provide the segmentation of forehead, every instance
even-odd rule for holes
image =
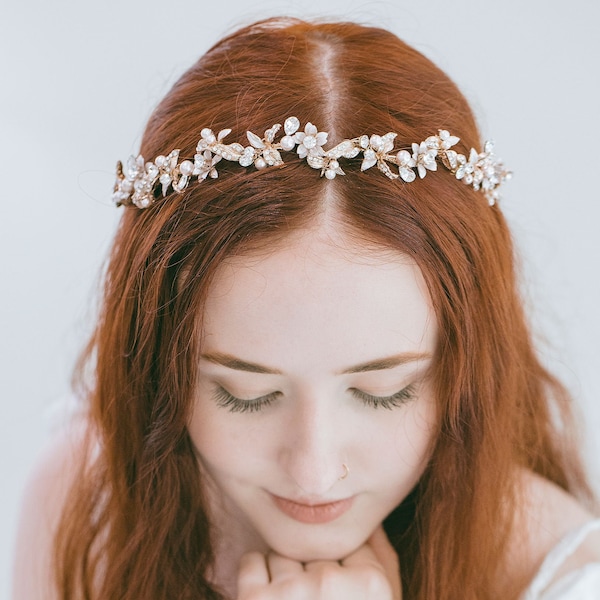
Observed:
[[[286,367],[286,362],[308,364],[324,360],[333,368],[392,354],[416,351],[433,352],[436,338],[436,325],[428,292],[419,268],[408,256],[391,250],[360,243],[346,235],[332,235],[319,229],[293,233],[271,251],[230,258],[221,265],[209,290],[203,317],[203,351],[214,350],[230,353],[245,359]]]

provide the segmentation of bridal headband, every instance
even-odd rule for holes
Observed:
[[[338,159],[353,159],[362,154],[361,172],[375,166],[390,179],[401,179],[407,183],[424,178],[428,171],[436,171],[439,162],[458,179],[484,194],[491,206],[499,199],[498,187],[512,175],[494,155],[492,141],[485,142],[483,153],[471,148],[468,157],[451,149],[460,139],[443,129],[419,143],[410,143],[410,151],[406,149],[394,150],[394,141],[398,134],[389,132],[384,135],[366,135],[344,140],[329,150],[322,148],[328,142],[328,132],[321,132],[309,121],[300,132],[300,121],[293,116],[286,119],[283,126],[284,134],[278,141],[274,141],[282,126],[276,123],[260,137],[250,131],[246,133],[249,145],[245,146],[239,143],[226,144],[222,142],[232,129],[223,129],[216,135],[208,128],[202,129],[193,160],[186,159],[179,162],[179,150],[173,150],[169,154],[156,157],[153,162],[146,162],[142,156],[130,156],[124,169],[121,162],[117,162],[117,177],[112,198],[117,205],[134,205],[139,208],[148,208],[160,195],[165,196],[172,190],[181,194],[194,179],[200,182],[208,178],[218,178],[217,164],[223,159],[248,167],[253,166],[259,170],[284,164],[280,151],[289,152],[294,151],[314,169],[319,169],[328,180],[344,174]]]

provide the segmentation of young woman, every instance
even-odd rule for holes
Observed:
[[[387,31],[345,23],[315,24],[278,18],[249,26],[220,41],[178,81],[148,122],[139,157],[119,167],[114,199],[125,208],[105,278],[105,295],[98,324],[79,371],[87,383],[85,416],[40,467],[27,494],[17,562],[15,598],[314,600],[592,599],[600,597],[600,521],[593,517],[594,500],[577,453],[567,393],[536,359],[516,286],[511,239],[497,199],[508,172],[481,139],[466,100],[443,72]]]

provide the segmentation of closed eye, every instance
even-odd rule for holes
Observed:
[[[373,408],[383,408],[389,410],[402,406],[411,400],[415,398],[415,385],[411,384],[394,394],[389,396],[377,396],[369,394],[357,389],[353,388],[351,390],[354,396],[360,400],[366,405]]]
[[[215,391],[215,399],[218,405],[229,410],[231,412],[237,413],[252,412],[258,412],[275,401],[281,394],[281,392],[273,392],[266,395],[251,399],[241,399],[234,396],[222,387],[218,386]]]
[[[234,396],[221,386],[217,386],[215,392],[215,400],[218,405],[234,413],[258,412],[270,405],[280,397],[282,393],[278,391],[262,396],[250,399],[241,399]],[[393,395],[387,396],[375,396],[354,388],[351,389],[352,394],[367,406],[374,408],[381,408],[389,410],[402,406],[411,400],[415,398],[415,385],[411,384]]]

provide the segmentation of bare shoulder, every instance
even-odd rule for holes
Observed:
[[[523,471],[520,475],[521,493],[521,505],[516,520],[511,549],[511,562],[514,568],[525,580],[529,580],[536,574],[545,558],[565,536],[598,517],[585,508],[578,500],[553,483],[531,472]],[[588,535],[572,555],[564,562],[555,579],[586,564],[600,561],[600,532],[596,530]]]
[[[18,528],[14,559],[12,600],[30,600],[41,599],[52,600],[56,597],[49,591],[53,588],[51,564],[53,554],[52,549],[53,540],[67,495],[80,465],[82,454],[85,426],[79,423],[66,428],[52,440],[42,452],[35,467],[29,477],[21,502],[21,511]]]

